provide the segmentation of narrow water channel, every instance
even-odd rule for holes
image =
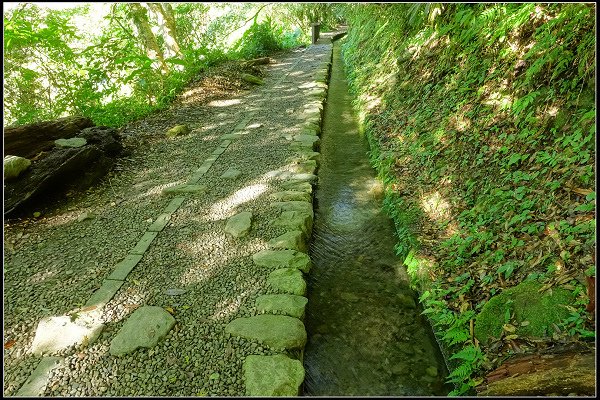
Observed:
[[[406,275],[399,259],[394,252],[395,237],[393,223],[381,209],[383,195],[381,185],[376,179],[367,157],[368,145],[367,140],[359,135],[342,64],[339,42],[334,42],[332,73],[323,124],[319,181],[315,194],[316,202],[314,227],[310,250],[314,266],[308,277],[308,306],[305,321],[309,337],[304,356],[306,375],[303,392],[309,396],[419,396],[446,395],[450,389],[443,382],[446,371],[442,358],[429,326],[416,306],[416,295],[409,287]]]

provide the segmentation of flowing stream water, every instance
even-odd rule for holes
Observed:
[[[383,189],[368,161],[368,142],[358,132],[358,125],[353,112],[341,58],[339,40],[334,45],[332,72],[324,115],[318,187],[315,193],[316,203],[315,220],[310,250],[314,266],[308,277],[308,303],[305,323],[309,334],[304,356],[306,375],[303,392],[309,396],[416,396],[446,395],[450,389],[443,381],[447,372],[440,352],[427,321],[420,314],[415,292],[410,289],[406,272],[394,250],[395,239],[393,223],[382,210]]]

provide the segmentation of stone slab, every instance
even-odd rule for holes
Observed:
[[[115,268],[111,274],[107,278],[107,279],[124,281],[128,275],[142,258],[144,256],[141,254],[133,253],[127,255],[122,261],[116,264]]]
[[[71,316],[67,315],[43,318],[38,324],[33,342],[30,351],[34,355],[53,354],[74,345],[85,344],[87,345],[92,343],[97,339],[104,327],[104,324],[100,323],[96,313],[79,313],[74,320]]]
[[[130,353],[141,347],[149,348],[153,347],[172,329],[175,324],[175,319],[165,310],[161,307],[155,306],[143,306],[134,311],[125,322],[122,327],[112,341],[109,350],[110,355],[121,356]]]
[[[156,219],[148,229],[148,231],[159,232],[163,230],[169,222],[171,217],[171,213],[161,213]]]
[[[172,213],[176,211],[183,203],[185,201],[185,197],[180,196],[178,197],[174,197],[167,206],[164,210],[165,213]]]
[[[305,372],[301,362],[280,354],[271,356],[257,355],[250,355],[245,358],[243,365],[243,369],[246,392],[246,396],[259,396],[263,397],[280,396],[299,396],[300,387],[304,380]]]
[[[255,306],[258,311],[273,312],[281,312],[289,316],[301,319],[304,317],[305,309],[308,299],[303,296],[287,294],[268,294],[260,296],[256,299]]]
[[[84,307],[88,307],[95,306],[99,307],[103,306],[111,300],[123,284],[123,280],[114,280],[109,278],[104,280],[100,288],[94,292],[90,299],[86,302]]]
[[[289,230],[300,230],[305,233],[306,236],[309,237],[312,231],[313,218],[313,214],[311,209],[311,213],[304,211],[283,211],[276,219],[272,221],[273,226],[278,226],[286,228]]]
[[[252,221],[252,213],[247,211],[236,214],[229,218],[224,229],[226,233],[228,233],[234,237],[239,238],[247,235],[250,230]]]
[[[317,175],[312,174],[302,173],[296,173],[298,174],[293,174],[288,178],[291,180],[300,181],[304,181],[312,183],[316,183],[318,179]]]
[[[312,203],[303,201],[288,201],[286,202],[277,202],[271,203],[271,206],[285,212],[286,211],[295,211],[308,214],[312,218],[314,217],[314,213]]]
[[[227,148],[232,142],[232,140],[230,139],[225,139],[227,140],[223,140],[220,145],[221,148]]]
[[[283,269],[278,269],[270,273],[267,279],[267,284],[272,288],[279,293],[285,293],[298,295],[302,296],[306,294],[306,283],[300,271],[292,268],[281,268]]]
[[[159,232],[153,232],[147,231],[138,242],[134,248],[130,251],[130,254],[136,254],[141,255],[145,253],[145,252],[149,247],[153,240],[157,237],[158,233]]]
[[[197,194],[202,193],[206,191],[206,185],[190,184],[181,184],[175,186],[169,187],[162,190],[162,193],[167,195],[174,194]]]
[[[299,230],[293,230],[285,233],[268,241],[269,247],[273,249],[286,249],[295,250],[306,253],[307,249],[307,245],[305,240],[305,236],[303,232]]]
[[[284,189],[303,192],[311,194],[313,192],[313,188],[311,184],[307,182],[289,181],[290,182],[285,182],[280,185],[284,188]]]
[[[221,136],[220,137],[221,140],[234,140],[244,135],[237,133],[228,133],[230,134],[225,134]]]
[[[304,325],[299,319],[282,315],[263,314],[251,317],[235,319],[225,327],[225,332],[233,336],[237,336],[251,340],[256,340],[274,349],[302,349],[306,343],[307,335]]]
[[[54,142],[56,146],[63,148],[78,148],[83,146],[87,144],[87,140],[85,138],[81,137],[75,137],[67,139],[62,138],[60,139],[56,139]]]
[[[224,179],[235,179],[239,177],[242,173],[241,171],[231,167],[223,173],[220,177]]]
[[[223,153],[226,149],[226,148],[221,147],[217,147],[212,153],[213,155],[217,155],[217,156]]]
[[[311,198],[310,194],[302,191],[296,191],[288,190],[286,191],[279,192],[272,194],[271,198],[277,201],[303,201],[310,202]]]
[[[312,265],[311,261],[308,255],[294,250],[262,250],[252,256],[254,263],[258,266],[269,268],[295,268],[307,273],[309,272]]]
[[[41,397],[44,391],[49,382],[50,374],[52,370],[60,366],[65,358],[59,357],[44,357],[22,386],[14,396],[21,397]]]

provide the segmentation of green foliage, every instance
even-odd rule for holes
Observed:
[[[342,50],[351,89],[371,146],[372,162],[390,192],[386,208],[396,223],[400,254],[413,248],[434,258],[433,281],[420,284],[431,293],[424,301],[429,319],[445,334],[441,341],[456,353],[475,344],[465,339],[464,298],[468,298],[473,309],[480,309],[489,296],[519,284],[529,276],[549,281],[566,270],[583,279],[583,272],[591,267],[595,243],[595,148],[595,118],[594,87],[595,62],[594,7],[590,4],[393,4],[351,5],[346,8],[350,29]],[[461,370],[452,375],[457,394],[463,394],[483,371],[458,365]],[[456,278],[467,273],[476,275],[461,300],[453,286]],[[589,329],[590,322],[573,314],[567,329],[575,333]],[[447,212],[437,214],[425,205],[430,198],[442,199]]]
[[[172,39],[158,22],[156,15],[148,10],[148,21],[155,30],[153,34],[164,57],[164,66],[157,54],[151,55],[142,33],[134,22],[133,4],[119,3],[89,4],[79,7],[56,10],[25,2],[4,12],[5,62],[5,122],[16,125],[73,114],[80,114],[91,117],[97,125],[119,126],[167,106],[199,72],[229,58],[248,58],[265,55],[277,50],[290,48],[306,42],[302,32],[290,24],[274,24],[268,16],[262,23],[255,22],[244,34],[235,51],[228,52],[230,35],[238,29],[243,29],[249,15],[261,16],[270,11],[271,6],[252,3],[180,3],[171,7],[176,28],[176,37]]]

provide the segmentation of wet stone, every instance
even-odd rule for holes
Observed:
[[[298,396],[299,392],[300,386],[304,380],[305,372],[301,362],[300,361],[291,359],[281,354],[271,356],[255,355],[248,355],[244,361],[243,370],[247,396]]]
[[[252,256],[254,263],[259,266],[270,268],[295,268],[307,273],[308,273],[311,267],[311,262],[308,255],[294,250],[264,250],[256,253]]]
[[[225,332],[229,334],[251,340],[256,340],[269,346],[276,349],[302,349],[306,343],[307,335],[304,325],[299,319],[282,315],[277,315],[263,314],[247,318],[239,318],[229,323],[225,328]]]
[[[278,269],[270,273],[267,279],[267,284],[276,291],[282,293],[287,293],[302,296],[306,294],[306,283],[300,271],[292,268],[281,268],[283,269]]]
[[[150,348],[155,346],[172,328],[175,324],[175,319],[167,311],[160,307],[156,306],[144,306],[134,311],[126,321],[121,329],[111,342],[109,351],[111,355],[119,356],[130,353],[138,348],[143,347]]]

